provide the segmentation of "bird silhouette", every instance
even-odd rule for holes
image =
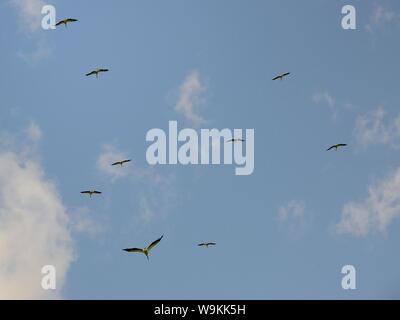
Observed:
[[[102,192],[94,190],[87,190],[85,191],[81,191],[81,194],[88,194],[91,198],[92,196],[93,195],[98,195],[102,193]]]
[[[279,79],[280,80],[284,80],[282,79],[286,77],[291,74],[289,73],[291,72],[286,72],[288,73],[284,73],[280,75],[279,75],[272,79],[274,81]]]
[[[68,23],[76,22],[78,21],[77,19],[67,18],[68,19],[61,20],[55,24],[57,25],[55,26],[58,26],[62,24],[64,24],[66,28]]]
[[[101,73],[108,72],[109,70],[110,69],[105,69],[99,68],[101,69],[97,69],[90,72],[85,75],[87,76],[96,75],[96,78],[98,78],[98,75]]]
[[[149,261],[149,253],[151,249],[155,246],[162,240],[163,236],[161,236],[161,237],[153,242],[148,246],[147,247],[142,249],[140,248],[128,248],[122,250],[128,252],[144,253],[147,258]]]
[[[328,148],[327,151],[329,151],[333,149],[337,150],[338,148],[347,146],[347,144],[338,144],[334,145]]]
[[[231,139],[225,142],[228,143],[233,142],[231,143],[240,142],[245,142],[245,140],[243,139],[237,139],[233,138],[235,139]]]
[[[208,248],[210,246],[214,246],[217,244],[214,242],[204,242],[206,243],[201,243],[197,245],[200,247],[206,247]]]
[[[115,162],[112,164],[110,165],[114,166],[118,165],[123,166],[123,164],[133,161],[130,159],[125,159],[127,160],[123,160]]]

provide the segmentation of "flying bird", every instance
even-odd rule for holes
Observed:
[[[56,22],[56,26],[58,26],[62,24],[64,24],[66,28],[68,23],[77,22],[78,20],[76,19],[68,18],[63,20],[62,20],[57,23]]]
[[[278,80],[283,80],[283,78],[284,78],[289,75],[290,75],[290,72],[289,72],[279,75],[272,79],[274,81],[280,79]]]
[[[120,165],[122,168],[123,164],[133,161],[130,159],[125,159],[127,160],[118,161],[110,165],[114,166],[119,165]]]
[[[149,251],[155,246],[162,240],[163,236],[161,236],[161,237],[153,242],[147,247],[143,249],[139,248],[129,248],[123,249],[123,251],[130,252],[134,252],[141,253],[145,254],[148,260],[149,260]]]
[[[233,138],[235,139],[231,139],[225,142],[229,143],[232,142],[232,143],[239,142],[243,142],[246,140],[242,139],[237,139]]]
[[[347,144],[338,144],[334,145],[328,148],[327,151],[329,151],[333,149],[337,150],[338,148],[347,146]]]
[[[94,70],[86,74],[86,76],[96,75],[96,79],[100,73],[108,72],[110,70],[106,69],[97,69],[95,70]]]
[[[207,242],[205,243],[201,243],[197,245],[200,247],[206,247],[208,248],[210,246],[214,246],[217,244],[213,242]]]
[[[95,195],[99,194],[103,193],[102,192],[94,190],[87,190],[85,191],[81,191],[81,194],[88,194],[91,198],[95,193]]]

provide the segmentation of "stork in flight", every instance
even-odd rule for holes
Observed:
[[[245,140],[243,139],[238,139],[232,138],[234,139],[231,139],[225,142],[229,143],[232,142],[232,143],[239,142],[245,142]]]
[[[142,253],[146,255],[148,261],[149,259],[149,251],[155,246],[162,240],[163,236],[160,237],[160,238],[152,242],[150,245],[143,249],[139,248],[127,248],[122,250],[128,252],[133,252]]]
[[[78,21],[77,19],[67,18],[68,19],[60,20],[57,24],[56,22],[56,26],[58,26],[62,24],[64,24],[66,28],[68,23],[76,22]]]
[[[282,79],[286,77],[291,74],[289,73],[291,72],[289,72],[279,75],[272,79],[274,81],[279,79],[280,80],[284,80]]]
[[[334,145],[328,148],[327,151],[331,151],[329,150],[335,149],[337,152],[338,148],[347,146],[347,144],[337,144],[335,145]]]
[[[101,69],[97,69],[90,72],[85,75],[87,76],[96,75],[96,78],[98,78],[98,76],[101,72],[102,73],[110,71],[108,69],[104,69],[100,68]]]
[[[214,246],[217,244],[214,242],[204,242],[206,243],[201,243],[197,245],[200,247],[204,247],[208,248],[210,246]]]
[[[81,191],[81,194],[88,194],[91,198],[92,196],[93,195],[97,195],[102,193],[102,192],[94,190],[87,190],[85,191]]]
[[[122,168],[123,164],[133,161],[130,159],[125,159],[127,160],[123,160],[115,162],[112,164],[110,165],[113,166],[120,165]]]

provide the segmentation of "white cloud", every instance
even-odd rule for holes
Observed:
[[[45,32],[38,32],[43,31],[41,28],[41,21],[44,16],[41,12],[46,3],[41,0],[8,0],[11,5],[16,9],[18,17],[18,25],[19,29],[30,41],[32,47],[29,49],[18,50],[17,55],[20,58],[26,63],[32,66],[49,57],[55,49],[48,43]]]
[[[39,126],[33,121],[31,121],[31,122],[26,130],[27,135],[30,141],[35,143],[39,141],[41,141],[40,140],[42,136],[42,132]]]
[[[205,101],[202,95],[205,91],[205,87],[202,83],[200,79],[199,73],[196,71],[192,71],[186,78],[184,82],[180,87],[179,99],[175,107],[176,111],[183,114],[185,118],[196,126],[200,125],[206,121],[198,114],[196,109]]]
[[[383,27],[384,26],[392,24],[397,21],[399,21],[399,14],[396,12],[390,9],[384,7],[380,5],[375,5],[374,9],[370,17],[369,22],[366,26],[366,30],[372,32],[374,29]]]
[[[21,51],[17,52],[17,56],[23,60],[26,63],[31,66],[35,65],[41,61],[49,57],[53,52],[53,48],[46,42],[44,38],[40,38],[35,44],[32,44],[36,47],[31,51],[27,52]]]
[[[315,104],[324,105],[328,106],[333,114],[333,118],[336,119],[337,117],[338,112],[338,108],[337,103],[335,98],[332,94],[327,91],[320,91],[322,92],[318,92],[313,95],[312,99]]]
[[[142,222],[146,224],[150,223],[154,218],[155,214],[155,212],[152,204],[150,203],[154,202],[148,198],[147,196],[143,195],[142,195],[139,202],[139,217]]]
[[[86,207],[78,207],[80,208],[75,208],[69,211],[71,229],[75,232],[80,233],[87,235],[92,238],[96,237],[96,236],[105,231],[105,226],[98,222],[99,217],[95,220],[91,215],[91,211]]]
[[[386,112],[383,107],[379,107],[374,111],[358,117],[356,121],[355,132],[355,137],[358,144],[364,147],[371,145],[389,145],[396,148],[400,138],[400,115],[394,118],[392,122],[385,122]]]
[[[137,195],[138,203],[138,213],[137,217],[141,223],[148,224],[152,222],[166,217],[170,211],[175,205],[175,202],[177,197],[175,181],[175,176],[171,174],[167,175],[157,173],[153,168],[145,169],[136,168],[133,177],[134,182],[141,185],[141,192]]]
[[[136,194],[137,202],[137,217],[141,223],[147,224],[164,215],[165,216],[173,204],[176,196],[175,187],[175,179],[174,175],[160,174],[152,167],[148,167],[144,168],[134,164],[134,162],[130,162],[123,167],[117,166],[111,166],[111,163],[128,158],[127,153],[119,150],[113,145],[107,144],[103,146],[103,152],[98,156],[97,165],[99,171],[114,180],[120,178],[126,178],[134,185],[140,185],[140,193]]]
[[[342,233],[351,234],[357,236],[365,236],[372,232],[385,232],[387,228],[394,219],[400,216],[400,168],[397,168],[393,173],[378,183],[369,187],[369,193],[366,199],[356,202],[347,203],[343,208],[341,220],[336,227],[338,233]]]
[[[292,235],[298,235],[304,232],[308,226],[310,222],[310,217],[306,213],[306,207],[304,201],[293,200],[278,208],[278,217],[277,217],[279,224]]]
[[[65,208],[54,184],[46,177],[39,163],[35,161],[23,158],[15,152],[0,150],[0,284],[0,299],[37,299],[60,298],[68,270],[73,259],[73,246],[68,226],[69,220]],[[56,267],[57,275],[57,291],[46,291],[42,289],[41,284],[42,275],[41,270],[44,265],[52,265]]]
[[[39,30],[41,27],[42,14],[41,13],[42,8],[46,5],[42,0],[10,0],[12,5],[17,9],[19,17],[20,22],[24,25],[24,28],[28,28],[32,32]]]
[[[111,166],[112,163],[123,160],[128,159],[127,155],[123,152],[118,150],[113,146],[109,144],[103,145],[103,151],[99,156],[97,162],[98,169],[103,173],[110,176],[114,181],[115,179],[128,176],[131,172],[128,167],[132,166],[133,163],[129,163],[125,169],[125,167],[121,168],[120,166]]]
[[[326,104],[330,107],[332,108],[335,107],[336,103],[335,99],[329,92],[325,91],[324,91],[322,92],[321,92],[314,94],[313,98],[314,102],[319,104],[322,103]]]

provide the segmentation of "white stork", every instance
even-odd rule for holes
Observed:
[[[102,73],[110,71],[108,69],[104,69],[100,68],[101,69],[97,69],[90,72],[85,75],[87,76],[96,75],[96,78],[98,78],[98,76],[101,72]]]
[[[335,149],[337,152],[338,148],[347,146],[347,144],[340,143],[342,144],[337,144],[332,146],[327,149],[327,151],[329,151],[333,149]]]
[[[93,195],[98,195],[102,193],[102,192],[95,190],[88,190],[84,191],[81,191],[81,194],[86,194],[90,196],[91,198],[92,196]]]
[[[122,167],[124,164],[133,161],[130,159],[125,159],[127,160],[123,160],[115,162],[112,164],[110,165],[113,166],[120,165]]]
[[[291,74],[289,73],[291,72],[286,72],[288,73],[284,73],[280,75],[279,75],[272,79],[274,81],[279,79],[280,80],[284,80],[282,79],[286,77]]]
[[[234,139],[231,139],[225,142],[229,143],[244,142],[246,141],[243,139],[238,139],[232,138]]]
[[[210,246],[214,246],[217,244],[214,242],[204,242],[206,243],[201,243],[197,245],[200,247],[204,247],[208,248]]]
[[[122,250],[128,252],[144,253],[147,258],[149,261],[149,251],[155,246],[162,240],[163,236],[161,236],[161,237],[153,242],[148,246],[147,247],[142,249],[140,248],[128,248]]]
[[[56,23],[56,26],[58,26],[62,24],[66,25],[65,26],[66,28],[68,23],[76,22],[79,20],[75,19],[69,18],[63,20],[62,20]]]

